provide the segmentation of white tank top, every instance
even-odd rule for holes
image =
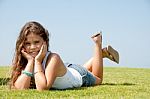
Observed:
[[[67,68],[67,72],[61,77],[56,77],[56,78],[52,86],[52,88],[59,89],[66,89],[70,88],[81,87],[82,85],[82,77],[78,71],[74,69],[67,66],[67,64],[65,64],[66,68]],[[43,68],[45,71],[45,66],[47,58],[50,53],[51,52],[47,52],[47,53],[44,60],[43,59],[43,63],[42,66],[43,64]]]
[[[66,89],[70,88],[81,87],[82,85],[82,77],[79,73],[79,72],[72,68],[67,67],[67,71],[65,75],[61,77],[57,77],[54,82],[52,86],[52,88],[59,89]]]

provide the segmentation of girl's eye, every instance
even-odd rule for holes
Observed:
[[[30,43],[26,42],[25,45],[30,45]]]
[[[40,41],[35,41],[35,44],[38,44],[39,42]]]

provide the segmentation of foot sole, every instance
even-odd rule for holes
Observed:
[[[113,60],[114,61],[119,64],[119,55],[118,51],[117,51],[114,49],[109,45],[108,47],[108,51],[111,56],[112,54]]]
[[[93,37],[90,38],[93,38],[99,35],[102,35],[101,31],[100,33],[97,33],[91,36]]]

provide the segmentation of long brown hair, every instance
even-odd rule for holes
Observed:
[[[21,51],[24,45],[25,39],[26,41],[26,36],[31,33],[37,34],[38,35],[42,37],[45,42],[46,40],[47,46],[48,49],[49,47],[49,34],[47,30],[39,23],[34,21],[30,21],[32,22],[27,22],[22,28],[20,32],[19,36],[16,42],[15,54],[13,59],[12,66],[12,71],[10,85],[10,89],[13,86],[18,77],[21,73],[21,72],[25,67],[27,64],[27,59],[25,59],[22,55]]]

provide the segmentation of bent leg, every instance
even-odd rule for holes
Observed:
[[[114,62],[119,63],[119,53],[114,49],[110,46],[103,48],[102,51],[102,58],[107,58]],[[89,70],[88,71],[92,72],[92,65],[93,57],[87,61],[84,65],[85,68]],[[111,49],[110,51],[108,50]]]
[[[91,70],[91,72],[96,78],[96,84],[101,84],[103,79],[103,62],[102,47],[102,36],[100,35],[96,36],[92,36],[92,38],[95,44],[94,49],[94,53],[93,58],[92,58],[83,66],[86,67],[90,72]]]
[[[88,71],[92,72],[92,65],[93,57],[89,59],[83,66],[87,69],[88,69]],[[106,47],[102,49],[102,58],[109,58],[107,52],[107,48]]]

